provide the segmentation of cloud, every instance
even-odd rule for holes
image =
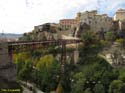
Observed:
[[[99,7],[98,10],[101,14],[102,13],[106,13],[110,15],[111,16],[113,16],[116,11],[120,8],[125,8],[125,1],[123,0],[114,0],[116,1],[112,0],[97,0],[101,2],[99,3],[98,4]]]
[[[116,0],[118,1],[110,0],[1,0],[0,3],[0,31],[1,33],[3,28],[4,32],[17,33],[22,33],[27,32],[32,30],[35,25],[39,25],[48,22],[58,22],[59,19],[66,18],[71,18],[75,17],[76,13],[81,11],[83,12],[87,10],[99,9],[99,13],[108,13],[109,15],[113,15],[114,12],[119,8],[125,8],[125,1],[123,0]]]

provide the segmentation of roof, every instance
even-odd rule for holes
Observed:
[[[115,12],[117,13],[121,12],[125,12],[125,9],[119,9]]]
[[[62,19],[59,21],[68,21],[66,20],[73,21],[71,20],[76,21],[76,19],[75,19]]]

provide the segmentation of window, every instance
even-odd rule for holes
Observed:
[[[97,21],[95,21],[95,24],[97,24]]]
[[[89,24],[91,24],[91,21],[89,21]]]

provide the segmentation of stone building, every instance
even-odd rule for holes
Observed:
[[[68,30],[73,27],[76,27],[77,25],[77,20],[75,19],[63,19],[59,21],[59,23],[61,30]]]
[[[59,29],[59,25],[55,23],[45,23],[47,24],[39,25],[34,27],[34,30],[36,34],[36,37],[33,33],[33,36],[35,36],[36,40],[48,40],[57,39],[57,34],[56,34]]]
[[[35,26],[34,29],[37,33],[38,32],[46,31],[50,32],[55,33],[59,26],[58,24],[54,23],[44,23],[46,24]]]
[[[79,20],[80,23],[85,23],[89,25],[90,25],[90,27],[92,31],[99,31],[103,29],[105,31],[109,31],[111,27],[112,22],[112,18],[107,16],[107,14],[97,14],[97,11],[95,10],[91,11],[87,11],[82,13],[78,13],[76,19]]]
[[[120,21],[125,20],[125,9],[120,9],[118,10],[117,10],[114,16],[114,21],[118,21],[119,20]]]
[[[125,31],[125,9],[118,9],[115,14],[113,18],[115,22],[116,21],[117,21],[119,26],[117,27],[119,27],[119,31]]]

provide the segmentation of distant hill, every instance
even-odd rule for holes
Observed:
[[[4,38],[13,39],[19,39],[17,38],[24,36],[21,34],[16,34],[6,33],[4,34],[0,33],[0,38]]]

